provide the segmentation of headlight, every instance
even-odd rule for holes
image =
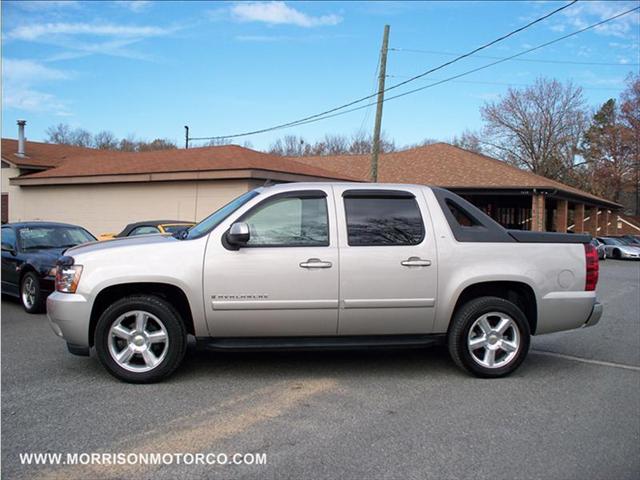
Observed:
[[[56,272],[56,278],[55,283],[56,291],[66,293],[75,293],[79,282],[82,271],[82,265],[74,265],[68,266],[58,265]]]

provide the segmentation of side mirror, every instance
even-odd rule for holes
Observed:
[[[1,249],[2,251],[6,251],[14,255],[17,253],[15,248],[12,244],[4,242],[2,242],[1,245]]]
[[[250,232],[248,224],[243,222],[233,223],[226,235],[226,239],[229,244],[235,247],[239,247],[245,245],[249,241],[250,237]]]

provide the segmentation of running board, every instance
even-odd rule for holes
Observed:
[[[422,347],[437,344],[443,344],[446,339],[446,334],[432,334],[428,335],[386,335],[364,336],[322,337],[242,337],[220,338],[196,338],[197,348],[220,351],[249,350],[307,350],[324,349],[331,350],[381,348],[414,347]]]

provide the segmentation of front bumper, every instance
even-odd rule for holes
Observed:
[[[583,327],[590,327],[598,324],[600,320],[603,313],[603,306],[600,302],[596,302],[593,307],[592,311],[589,317],[585,323],[584,323]]]
[[[67,343],[78,347],[90,347],[89,334],[90,313],[91,306],[85,297],[79,294],[71,294],[54,292],[47,299],[47,315],[52,329],[56,335],[67,341]]]
[[[622,260],[623,259],[640,259],[640,252],[634,252],[622,251],[620,252]]]

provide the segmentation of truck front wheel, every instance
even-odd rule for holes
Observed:
[[[118,300],[104,311],[97,322],[95,333],[95,346],[99,360],[112,375],[121,380],[133,383],[149,383],[157,381],[171,374],[181,363],[185,355],[187,344],[187,335],[185,327],[178,314],[169,303],[158,297],[150,295],[135,295]]]
[[[477,376],[489,378],[506,376],[518,368],[527,355],[530,342],[530,329],[525,315],[514,303],[498,297],[480,297],[467,302],[454,314],[448,336],[448,344],[451,357],[459,367]]]

